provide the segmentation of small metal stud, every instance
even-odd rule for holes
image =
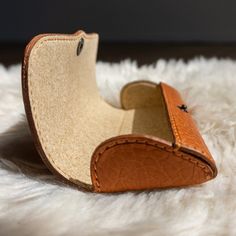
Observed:
[[[188,112],[187,108],[188,110],[187,105],[183,104],[181,105],[176,106],[181,110],[187,113],[188,113]]]
[[[77,56],[79,56],[83,48],[84,44],[84,40],[85,39],[81,38],[78,44],[77,49]]]

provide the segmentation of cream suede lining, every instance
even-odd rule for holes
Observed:
[[[122,89],[121,94],[121,100],[122,108],[130,111],[126,111],[126,112],[121,131],[125,132],[131,127],[130,133],[139,134],[146,134],[153,135],[173,143],[173,136],[166,109],[165,108],[164,100],[161,89],[160,85],[149,81],[136,81],[128,84]]]
[[[31,111],[38,137],[42,148],[48,160],[51,164],[61,175],[77,184],[80,182],[92,186],[90,174],[90,164],[91,156],[95,148],[102,142],[109,138],[123,134],[147,134],[156,136],[172,142],[173,140],[161,92],[157,86],[155,98],[157,103],[152,106],[140,107],[136,109],[125,110],[115,108],[103,101],[98,92],[95,79],[95,67],[98,37],[96,34],[89,36],[83,33],[75,36],[52,35],[45,36],[38,40],[30,52],[28,64],[28,88]],[[84,39],[84,46],[79,56],[77,56],[76,52],[79,41],[82,36]]]

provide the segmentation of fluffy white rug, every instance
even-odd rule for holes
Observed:
[[[97,68],[97,81],[102,94],[107,101],[119,107],[119,92],[122,86],[129,81],[143,79],[168,82],[179,90],[189,106],[203,136],[216,161],[219,173],[216,179],[201,186],[191,188],[149,192],[108,195],[85,193],[64,185],[47,171],[46,167],[42,164],[33,146],[25,120],[20,85],[20,65],[14,66],[7,69],[0,65],[0,236],[15,235],[41,235],[45,236],[64,235],[171,235],[179,236],[212,235],[236,235],[236,144],[236,62],[228,59],[221,60],[197,58],[186,63],[172,60],[168,61],[159,60],[155,65],[138,68],[136,64],[127,60],[118,64],[98,63]]]

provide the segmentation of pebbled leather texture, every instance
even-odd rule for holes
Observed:
[[[100,98],[95,81],[95,55],[98,36],[94,34],[88,35],[81,31],[71,35],[46,34],[37,36],[28,44],[25,53],[22,70],[22,88],[26,113],[36,146],[44,162],[52,172],[60,176],[68,183],[73,184],[85,190],[99,192],[116,192],[188,186],[205,182],[215,177],[217,172],[214,161],[189,113],[180,108],[183,104],[180,94],[173,88],[163,83],[157,84],[146,81],[133,82],[124,87],[121,97],[123,110],[112,108],[104,102],[100,107],[96,104],[97,112],[93,107],[92,96],[98,95],[95,99],[96,103]],[[75,54],[82,36],[85,41],[85,47],[79,57]],[[87,109],[81,117],[77,115],[81,113],[77,102],[86,101]],[[91,118],[91,114],[96,114],[96,119],[90,120],[96,129],[91,125],[85,127],[84,122]],[[82,88],[78,93],[78,88]]]
[[[210,167],[200,160],[189,154],[184,153],[180,151],[176,151],[172,148],[171,144],[157,138],[133,135],[123,135],[106,141],[97,147],[92,157],[91,170],[94,191],[99,192],[118,192],[140,190],[147,190],[165,188],[187,186],[202,183],[212,178],[213,174]]]
[[[91,175],[94,191],[99,192],[118,192],[140,190],[145,190],[189,186],[205,182],[213,178],[217,175],[217,171],[215,163],[191,116],[187,111],[180,108],[184,103],[178,91],[164,83],[160,83],[163,97],[167,112],[167,119],[169,120],[174,139],[172,142],[153,136],[131,134],[118,136],[105,141],[98,146],[92,155],[91,166]],[[136,102],[132,101],[132,109],[136,106],[140,106],[140,102]],[[153,83],[149,85],[140,80],[141,85],[153,86]],[[133,82],[129,84],[133,87]],[[135,97],[139,96],[135,93]]]
[[[194,121],[189,113],[182,110],[179,107],[184,104],[184,102],[181,97],[177,90],[164,83],[160,83],[162,90],[167,109],[169,115],[169,119],[172,127],[173,134],[175,139],[174,144],[177,148],[181,148],[187,152],[194,154],[200,157],[209,164],[212,168],[215,176],[217,172],[214,160],[209,151],[203,139],[200,134]]]

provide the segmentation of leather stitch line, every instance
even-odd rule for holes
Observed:
[[[173,111],[172,113],[172,109],[167,106],[167,113],[171,114],[170,115],[170,118],[173,130],[175,135],[178,139],[179,144],[183,146],[182,138],[181,137],[177,126],[176,123],[175,117]],[[204,151],[193,146],[188,146],[191,148],[200,152],[204,155],[206,155],[206,153]],[[164,94],[168,104],[170,104],[169,101],[169,97],[166,92],[165,86],[161,86],[163,87],[165,91],[164,90]],[[126,89],[124,89],[122,93],[122,98],[124,99],[120,99],[123,101],[127,95]]]
[[[113,140],[113,144],[109,146],[109,144],[106,144],[102,151],[99,151],[98,149],[98,154],[95,154],[96,156],[93,166],[94,166],[95,183],[97,187],[99,192],[101,191],[101,183],[100,183],[97,171],[97,164],[99,160],[99,159],[105,151],[109,150],[109,149],[119,145],[126,144],[128,143],[129,144],[135,143],[140,144],[144,144],[162,149],[168,152],[172,152],[176,157],[179,157],[184,160],[188,161],[192,163],[201,169],[205,173],[205,177],[207,180],[209,175],[210,177],[210,172],[207,166],[204,166],[196,160],[191,160],[193,159],[185,154],[181,153],[178,153],[177,155],[176,151],[165,148],[162,146],[156,143],[150,143],[149,141],[135,140],[130,140],[124,139],[126,140],[122,140],[119,142],[114,142]]]
[[[41,145],[45,148],[46,152],[48,148],[45,142],[47,142],[47,139],[42,138],[41,132],[39,128],[36,110],[34,106],[35,102],[32,98],[32,90],[28,88],[28,92],[29,90],[31,97],[32,105],[32,107],[30,103],[30,106],[34,112],[35,119],[32,120],[36,121],[34,122],[38,129],[37,128],[37,133],[40,138],[41,142]],[[34,53],[32,56],[32,60],[35,59],[35,54],[39,48],[43,46],[46,42],[51,41],[76,41],[80,39],[78,38],[81,38],[76,35],[74,35],[78,37],[74,38],[51,38],[43,40],[38,45],[34,47]],[[101,188],[98,177],[97,172],[97,164],[99,156],[99,155],[96,156],[94,167],[94,172],[96,173],[95,177],[96,181],[95,180],[97,187],[98,185],[99,192]],[[49,153],[47,153],[47,155],[51,160],[54,165],[68,178],[72,178],[71,176],[66,174],[54,161]],[[25,57],[24,64],[24,68],[23,72],[24,80],[26,77],[26,63],[29,63],[30,54],[29,54],[27,60]],[[100,156],[107,150],[117,145],[121,145],[125,142],[120,142],[122,143],[115,143],[111,146],[107,147],[100,153]],[[157,145],[152,144],[147,141],[145,144],[163,149],[164,151],[163,147],[160,147]],[[126,143],[135,143],[139,144],[138,139],[137,141],[126,140]],[[204,174],[210,174],[208,173],[210,172],[205,170],[207,169],[197,165],[199,167],[206,173]],[[173,150],[171,151],[167,149],[165,149],[166,151],[171,152],[175,155],[177,156]],[[27,81],[31,87],[32,86],[32,82],[28,79]],[[196,164],[197,163],[193,162],[189,157],[188,161],[194,163],[192,164]],[[181,157],[182,159],[186,160],[186,159],[183,158],[185,154],[182,154]],[[173,121],[175,126],[176,126],[175,121],[173,116]],[[172,113],[170,110],[171,115],[172,117]],[[168,98],[167,96],[167,100],[169,101]],[[32,113],[32,118],[33,118],[33,114]],[[143,142],[140,144],[144,144]],[[178,132],[177,128],[176,131]]]
[[[28,92],[29,90],[31,97],[32,105],[32,107],[30,102],[30,105],[30,106],[34,112],[34,118],[32,113],[32,115],[35,125],[37,128],[36,132],[41,141],[41,146],[47,151],[48,149],[47,144],[44,143],[48,141],[47,140],[46,138],[42,138],[41,131],[39,128],[37,114],[36,110],[34,105],[35,103],[32,97],[32,93],[33,95],[31,88],[30,90],[28,85]],[[46,42],[51,41],[75,41],[79,40],[80,37],[79,38],[77,34],[76,36],[75,34],[76,38],[57,38],[55,39],[51,38],[43,40],[36,46],[32,48],[31,50],[34,48],[34,54],[31,56],[33,61],[35,59],[37,50],[45,44]],[[51,162],[69,179],[72,178],[72,177],[64,172],[55,162],[51,157],[52,156],[48,153],[47,152],[47,156],[50,157]],[[30,54],[29,54],[27,60],[25,58],[24,63],[29,63]],[[24,68],[23,74],[25,80],[26,77],[26,70]],[[31,87],[32,86],[32,82],[29,80],[27,80],[27,81]],[[85,37],[85,35],[80,36],[82,37]],[[33,51],[29,52],[31,53]],[[43,151],[45,152],[44,149]],[[30,101],[30,99],[28,100]]]

